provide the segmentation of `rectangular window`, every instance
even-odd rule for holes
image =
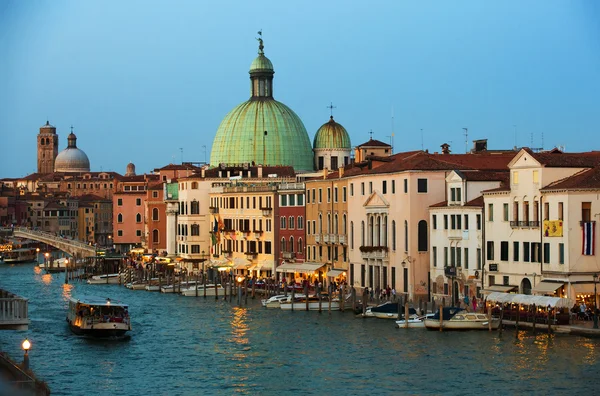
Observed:
[[[327,201],[328,203],[331,202],[331,188],[327,188]]]
[[[538,170],[534,170],[533,173],[533,183],[539,183],[539,172]]]
[[[433,229],[437,229],[437,215],[433,215],[432,218],[432,225]]]
[[[492,222],[493,220],[493,204],[488,204],[488,221]]]
[[[382,192],[383,194],[387,194],[387,182],[388,181],[384,180],[382,182]]]
[[[464,248],[464,268],[467,269],[469,268],[469,250],[468,248]]]
[[[300,206],[304,206],[304,195],[302,194],[297,194],[297,205]]]
[[[457,190],[456,194],[457,198],[456,200],[460,202],[462,199],[461,192],[461,188],[457,188],[456,190]]]
[[[342,187],[342,202],[347,202],[347,187],[343,186],[345,187]]]
[[[391,193],[394,194],[395,194],[395,180],[392,180],[391,183]]]
[[[281,206],[283,207],[287,206],[287,195],[281,195]],[[242,201],[243,203],[243,199],[242,197]]]
[[[138,198],[136,200],[136,206],[141,206],[141,200],[142,199]]]
[[[456,248],[454,247],[450,247],[450,266],[453,266],[453,268],[456,264]]]
[[[418,179],[417,182],[417,192],[420,193],[426,193],[428,192],[428,188],[427,179]]]
[[[509,276],[503,276],[503,285],[508,286],[509,284]]]
[[[514,243],[513,241],[513,260],[514,262],[518,262],[519,260],[519,242],[515,241]]]
[[[459,246],[456,250],[456,263],[457,267],[461,267],[462,265],[461,249]]]
[[[408,179],[404,179],[403,181],[404,187],[404,193],[408,193]]]
[[[477,248],[476,255],[477,269],[480,270],[482,269],[482,252],[481,248]]]
[[[518,171],[514,171],[512,177],[513,175],[513,184],[515,184],[515,185],[519,183],[519,175]]]
[[[123,230],[118,230],[117,232],[117,236],[122,237],[123,235]]]
[[[563,202],[559,202],[558,205],[558,220],[563,220]]]
[[[564,253],[564,243],[559,243],[559,264],[564,264],[565,260]]]
[[[494,260],[494,242],[492,241],[487,241],[487,248],[486,246],[487,254],[487,260]]]
[[[432,248],[433,260],[433,267],[437,267],[437,247],[433,246]]]
[[[551,263],[550,262],[550,243],[544,243],[543,262],[547,264]]]
[[[543,220],[549,220],[549,204],[550,203],[546,202],[544,204],[544,215]]]
[[[141,230],[136,230],[136,235],[137,237],[141,237]]]
[[[444,247],[444,265],[445,267],[448,266],[448,247]]]
[[[452,202],[456,200],[456,190],[455,188],[451,188],[451,197],[450,201]]]
[[[514,222],[518,222],[519,220],[519,204],[518,202],[514,202],[513,205],[513,220]]]
[[[525,262],[529,262],[530,260],[530,243],[528,242],[523,242],[523,261]]]
[[[590,222],[591,220],[591,202],[582,202],[581,213],[581,221],[584,222]]]
[[[466,213],[464,216],[464,230],[468,230],[469,228],[469,217]]]
[[[503,220],[505,221],[509,221],[509,205],[508,203],[504,203],[503,206]]]
[[[336,187],[334,187],[334,202],[337,203],[338,201],[338,188]]]
[[[456,214],[457,229],[460,230],[462,229],[462,217],[459,213],[457,216]]]
[[[350,196],[354,196],[354,190],[353,186],[354,187],[353,183],[350,183]]]
[[[121,198],[118,198],[117,200],[117,204],[118,206],[122,206],[123,204],[123,202]]]
[[[361,182],[361,195],[364,196],[365,194],[365,187],[364,182]]]
[[[482,225],[481,222],[481,215],[479,214],[476,215],[477,230],[481,230]]]
[[[372,182],[369,182],[369,194],[372,194],[373,190]]]
[[[537,242],[533,242],[535,243],[531,243],[531,262],[537,262],[541,263],[541,244]]]
[[[455,215],[451,215],[450,217],[451,223],[451,229],[456,229],[456,217]]]
[[[444,229],[447,230],[448,228],[448,215],[443,215],[444,223]]]
[[[322,203],[322,190],[320,187],[318,190],[319,195],[318,199],[318,203]]]
[[[500,260],[503,261],[508,261],[509,259],[509,242],[507,241],[501,241],[501,255]]]

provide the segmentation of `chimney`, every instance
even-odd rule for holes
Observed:
[[[327,177],[328,172],[327,168],[324,168],[323,171],[323,179],[326,179]]]
[[[442,154],[450,154],[450,145],[446,143],[445,143],[441,145],[442,150]]]
[[[257,170],[257,176],[258,178],[262,178],[263,176],[263,170],[262,165],[258,165]]]
[[[205,178],[205,168],[203,168],[205,167],[201,168],[201,177],[204,178]]]
[[[344,174],[344,167],[340,167],[339,170],[339,178],[343,178]]]

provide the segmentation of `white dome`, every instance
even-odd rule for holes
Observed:
[[[76,147],[76,137],[72,132],[68,138],[68,147],[59,153],[55,160],[54,172],[90,172],[90,163],[86,153]]]

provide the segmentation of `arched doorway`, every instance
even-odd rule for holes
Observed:
[[[521,282],[520,289],[522,294],[531,295],[532,286],[530,280],[527,278],[523,278],[523,279]]]
[[[460,301],[459,298],[459,285],[458,281],[454,281],[453,286],[453,298],[452,303],[453,301],[453,306],[457,306]]]

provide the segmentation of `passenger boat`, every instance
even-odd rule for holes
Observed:
[[[71,330],[78,335],[87,335],[95,337],[122,337],[126,332],[131,330],[131,324],[128,309],[128,305],[106,298],[88,297],[90,298],[76,298],[72,297],[69,301],[68,313],[66,319]]]
[[[307,304],[307,297],[294,296],[293,302],[291,297],[291,295],[288,299],[280,302],[280,308],[283,310],[306,310]],[[308,310],[319,310],[319,300],[318,296],[312,296],[308,298]],[[327,297],[322,297],[321,302],[321,310],[329,310],[329,301]],[[331,310],[339,310],[340,306],[338,298],[334,298],[331,302]]]
[[[34,262],[37,260],[36,253],[36,249],[30,248],[20,248],[18,249],[8,250],[3,253],[3,261],[8,264],[30,262]]]
[[[421,316],[413,315],[409,316],[408,322],[408,326],[404,319],[398,320],[395,322],[397,327],[400,328],[425,328],[424,320],[428,318],[432,318],[435,314],[427,314],[423,316]]]
[[[120,274],[116,273],[114,274],[96,275],[91,277],[87,281],[88,284],[118,284],[120,279]]]
[[[262,299],[261,302],[262,306],[269,309],[274,308],[280,308],[280,304],[282,301],[286,301],[289,297],[289,295],[277,295],[271,297],[267,299]],[[295,295],[298,297],[304,297],[304,295]]]
[[[225,290],[221,284],[217,284],[216,289],[214,284],[206,284],[208,285],[199,284],[194,286],[182,289],[180,294],[184,296],[205,296],[204,291],[206,287],[206,296],[216,296],[217,291],[219,295],[224,295]],[[197,294],[195,293],[197,289]]]
[[[441,316],[441,328],[444,330],[489,330],[490,319],[488,319],[487,315],[480,313],[472,313],[468,312],[462,308],[452,307],[444,307]],[[440,330],[440,313],[439,309],[433,317],[424,320],[424,324],[427,329],[436,330]],[[501,321],[497,318],[491,318],[491,326],[493,330],[497,330]]]

